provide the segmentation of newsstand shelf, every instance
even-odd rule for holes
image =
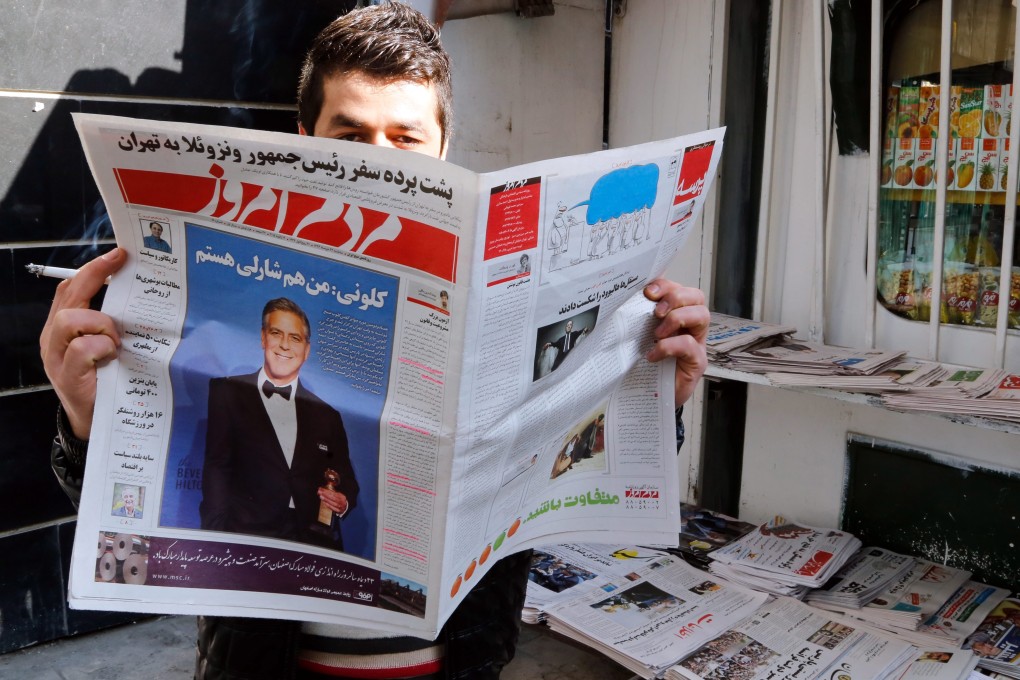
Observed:
[[[841,391],[829,388],[780,386],[774,385],[763,375],[738,371],[710,363],[705,374],[706,378],[714,380],[729,380],[816,395],[851,403],[867,405],[888,410],[879,396],[875,395]],[[1020,434],[1020,423],[961,414],[945,413],[941,414],[929,412],[897,412],[906,415],[919,415],[937,418],[955,423],[1012,434]]]

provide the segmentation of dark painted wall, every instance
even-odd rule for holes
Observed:
[[[75,513],[54,480],[48,464],[49,443],[53,437],[56,400],[42,370],[37,344],[56,282],[27,276],[23,265],[30,262],[75,267],[113,245],[112,234],[69,115],[76,111],[288,131],[295,131],[294,93],[298,67],[306,45],[320,28],[345,9],[346,0],[177,0],[165,3],[145,0],[7,0],[0,32],[0,242],[0,516],[0,652],[125,620],[121,615],[68,612],[65,602],[66,578]]]

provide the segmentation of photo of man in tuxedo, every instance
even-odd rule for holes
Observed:
[[[567,356],[576,346],[579,340],[589,331],[588,327],[575,331],[573,329],[573,320],[567,320],[563,334],[557,340],[544,344],[543,350],[552,347],[559,351],[552,363],[552,370],[555,370],[565,360]]]
[[[339,412],[305,388],[298,376],[311,351],[311,329],[306,313],[287,297],[268,301],[262,311],[261,345],[264,353],[264,364],[257,372],[209,380],[208,421],[202,482],[203,495],[199,510],[202,529],[206,529],[281,538],[343,550],[341,519],[355,506],[359,489],[350,459],[346,433]]]

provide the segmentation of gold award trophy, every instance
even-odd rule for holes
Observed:
[[[320,500],[320,505],[318,513],[317,522],[313,524],[312,528],[317,531],[323,533],[328,533],[332,523],[334,513],[332,509],[325,504],[325,502]],[[323,487],[330,490],[335,491],[340,480],[339,473],[331,468],[327,468],[324,472],[324,480]]]

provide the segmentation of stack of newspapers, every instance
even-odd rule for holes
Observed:
[[[893,584],[899,582],[905,574],[911,571],[915,564],[915,558],[876,547],[866,547],[857,552],[832,578],[821,587],[808,593],[806,601],[811,604],[836,611],[855,610],[860,609],[884,592]]]
[[[729,367],[741,371],[753,373],[771,373],[776,372],[797,373],[822,376],[833,375],[863,376],[879,373],[901,362],[906,352],[900,350],[894,351],[853,349],[785,338],[772,346],[729,353]]]
[[[1006,590],[972,581],[967,571],[917,558],[915,565],[863,607],[857,608],[811,598],[811,605],[861,621],[924,648],[958,649],[1008,594]]]
[[[719,364],[725,363],[730,352],[765,347],[790,334],[796,332],[796,327],[779,325],[746,319],[713,312],[706,340],[708,356],[711,362]]]
[[[1020,678],[1020,599],[1007,598],[994,609],[968,638],[964,646],[977,656],[979,668],[995,673],[999,677]]]
[[[750,533],[713,553],[709,571],[731,581],[773,594],[803,598],[810,589],[819,587],[830,579],[861,547],[861,541],[849,533],[837,530],[806,526],[777,515]]]
[[[998,369],[984,369],[957,367],[943,380],[931,386],[914,389],[907,393],[883,396],[883,403],[888,408],[901,411],[946,412],[1020,422],[1020,377]]]
[[[546,606],[547,623],[551,630],[590,646],[643,678],[659,677],[666,669],[750,616],[769,598],[766,594],[726,582],[691,566],[675,555],[656,557],[639,553],[630,560],[631,570],[626,575],[592,579],[572,597]]]
[[[898,677],[897,672],[916,657],[918,651],[910,644],[867,631],[811,608],[793,598],[781,597],[764,605],[752,616],[701,647],[667,670],[664,677],[670,680],[714,680],[718,679],[777,680],[836,678],[879,680]]]
[[[869,375],[816,375],[799,373],[767,372],[766,376],[773,385],[789,387],[813,387],[833,389],[844,391],[877,394],[893,392],[907,392],[917,388],[935,384],[947,374],[948,370],[940,363],[909,359],[904,359],[877,373]]]

